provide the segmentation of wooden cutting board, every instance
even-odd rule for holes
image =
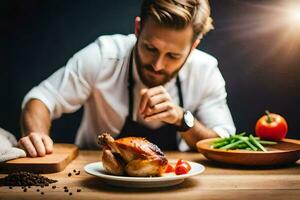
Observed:
[[[34,173],[52,173],[59,172],[65,169],[65,168],[71,161],[77,157],[78,153],[78,148],[76,145],[72,144],[65,144],[61,143],[59,144],[54,144],[53,151],[54,152],[43,157],[30,158],[32,157],[30,157],[20,158],[8,161],[4,163],[1,163],[0,168],[0,172],[3,173],[9,173],[19,171],[26,171]]]

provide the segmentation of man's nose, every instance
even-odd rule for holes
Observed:
[[[159,71],[163,69],[164,69],[163,57],[162,59],[162,57],[158,57],[154,62],[152,65],[152,66],[155,71]]]

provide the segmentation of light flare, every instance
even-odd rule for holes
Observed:
[[[263,54],[257,55],[256,59],[263,63],[265,60],[274,58],[274,55],[280,55],[282,63],[288,60],[299,56],[300,42],[300,6],[299,1],[266,1],[263,3],[258,3],[254,1],[246,1],[241,3],[241,8],[245,6],[248,12],[244,12],[242,16],[222,22],[225,24],[224,28],[220,30],[225,32],[229,31],[232,32],[232,43],[241,43],[243,48],[241,50],[243,54],[256,54],[258,48],[262,44],[262,48],[267,50]],[[225,41],[221,45],[231,46]]]

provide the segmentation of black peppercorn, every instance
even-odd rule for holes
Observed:
[[[25,189],[25,187],[31,188],[28,186],[35,186],[51,184],[52,183],[57,182],[57,180],[52,180],[40,175],[31,173],[29,172],[21,171],[19,172],[15,172],[8,175],[0,180],[0,182],[2,182],[4,186],[22,186],[22,189]]]

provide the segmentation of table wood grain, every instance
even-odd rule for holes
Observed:
[[[132,200],[141,199],[145,200],[190,199],[220,199],[224,200],[229,199],[239,199],[248,200],[246,199],[281,200],[285,199],[292,200],[300,200],[300,160],[291,166],[272,168],[256,168],[242,167],[238,168],[231,166],[215,163],[207,160],[202,154],[194,152],[166,152],[166,156],[170,159],[176,159],[180,158],[200,163],[207,168],[202,174],[187,179],[182,183],[175,186],[163,188],[150,188],[146,189],[134,188],[123,188],[111,186],[104,183],[98,178],[85,173],[83,168],[87,164],[101,160],[101,151],[80,151],[79,156],[68,165],[61,173],[43,174],[49,178],[58,180],[55,190],[51,186],[42,188],[38,187],[31,187],[25,192],[19,187],[14,187],[10,189],[6,186],[0,187],[0,200],[9,199],[56,199],[60,200],[65,199],[119,199],[117,200],[128,199]],[[73,169],[81,171],[80,175],[74,175]],[[64,192],[63,186],[68,186],[69,192]],[[69,172],[73,173],[71,177],[67,176]],[[6,174],[0,174],[0,178],[6,176]],[[35,191],[40,188],[40,192]],[[81,192],[76,191],[81,188]],[[43,190],[44,195],[40,194]],[[72,191],[72,195],[68,194]]]

